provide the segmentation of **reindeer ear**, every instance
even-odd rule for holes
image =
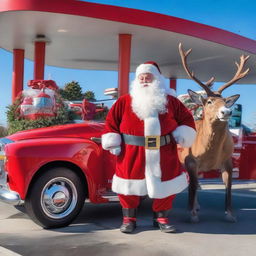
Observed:
[[[237,95],[233,95],[229,97],[225,98],[225,105],[228,109],[229,108],[234,105],[234,104],[238,99],[240,96],[239,94],[235,94]]]
[[[192,101],[198,105],[204,105],[204,102],[205,100],[202,95],[199,94],[189,89],[188,88],[188,93]]]

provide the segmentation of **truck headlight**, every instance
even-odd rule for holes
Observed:
[[[0,180],[4,178],[2,177],[5,176],[5,166],[6,158],[4,150],[4,145],[2,144],[0,144]]]
[[[6,183],[7,173],[5,169],[5,164],[7,160],[6,154],[5,151],[5,145],[11,143],[13,143],[13,141],[7,138],[1,138],[0,141],[0,186],[2,183],[2,185]]]

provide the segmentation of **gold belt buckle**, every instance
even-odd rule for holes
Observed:
[[[160,137],[159,135],[157,136],[146,136],[145,139],[145,148],[148,149],[159,149],[160,147]]]

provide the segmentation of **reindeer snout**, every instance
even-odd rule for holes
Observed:
[[[230,108],[222,107],[221,107],[218,112],[218,116],[217,114],[218,118],[222,121],[226,121],[232,114],[232,110]]]
[[[230,116],[232,113],[233,112],[229,109],[225,109],[227,110],[222,110],[221,113],[223,116]]]

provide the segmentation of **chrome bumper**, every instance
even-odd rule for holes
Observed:
[[[21,199],[18,193],[17,193],[13,191],[11,191],[3,187],[0,187],[0,201],[8,204],[14,205],[18,205],[22,204],[23,200],[21,200]]]

